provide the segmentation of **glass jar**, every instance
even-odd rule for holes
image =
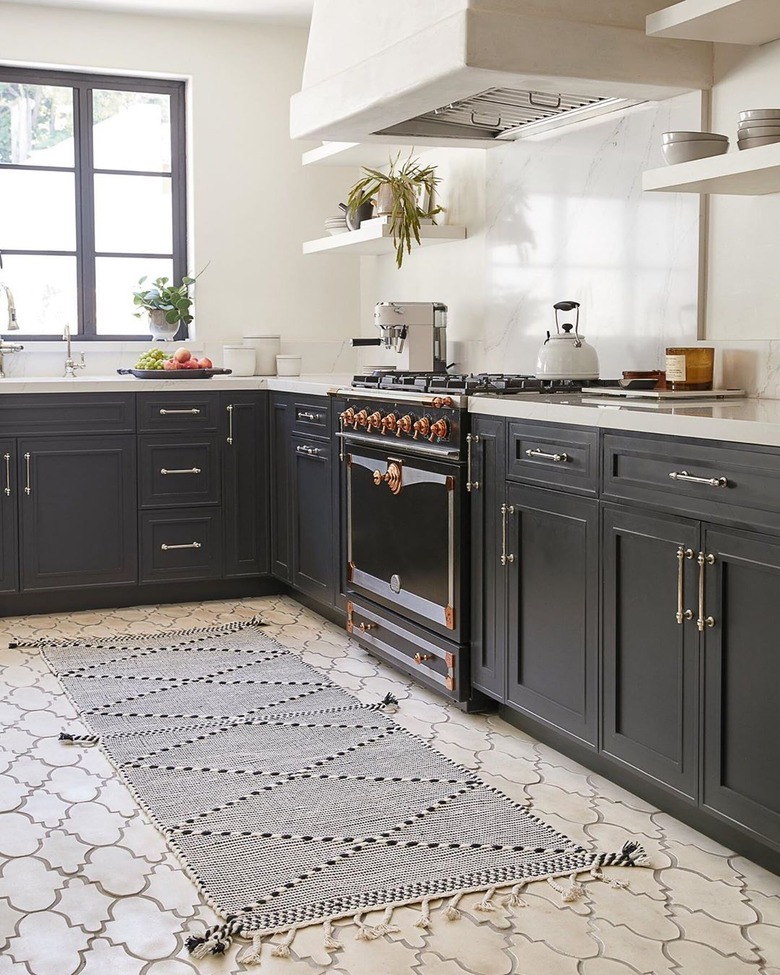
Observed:
[[[713,383],[714,347],[673,347],[666,349],[666,359],[665,364],[667,388],[677,391],[711,390]]]

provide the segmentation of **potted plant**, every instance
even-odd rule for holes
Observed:
[[[133,314],[139,319],[144,312],[148,313],[150,333],[157,340],[170,340],[174,338],[181,324],[188,325],[194,319],[190,312],[192,300],[189,296],[189,289],[196,279],[186,275],[179,286],[170,285],[168,277],[160,277],[146,287],[147,276],[143,276],[138,283],[139,289],[133,293],[133,303],[140,309]]]
[[[373,202],[377,215],[387,215],[396,250],[396,265],[401,268],[405,252],[411,253],[412,238],[419,244],[421,221],[433,218],[444,209],[433,204],[435,187],[441,180],[435,175],[436,166],[422,166],[411,156],[400,164],[400,152],[390,163],[387,173],[364,167],[365,176],[351,188],[347,204],[351,211],[369,201]]]

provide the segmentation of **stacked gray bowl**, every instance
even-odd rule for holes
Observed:
[[[666,162],[671,165],[700,159],[725,153],[728,149],[729,143],[728,137],[717,133],[684,131],[672,131],[663,134],[662,154]]]
[[[740,112],[740,119],[738,133],[738,147],[742,150],[768,145],[780,142],[780,109],[755,109]]]

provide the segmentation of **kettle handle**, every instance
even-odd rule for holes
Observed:
[[[570,300],[566,300],[555,303],[553,307],[555,311],[556,331],[560,334],[560,328],[558,320],[558,311],[571,311],[576,309],[576,317],[574,325],[575,343],[575,347],[580,348],[582,344],[578,333],[579,315],[580,303]]]
[[[580,308],[580,303],[573,301],[562,301],[553,305],[553,308],[557,311],[569,311]]]

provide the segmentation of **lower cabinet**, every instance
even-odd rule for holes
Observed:
[[[222,512],[217,506],[185,509],[164,509],[141,512],[141,582],[146,583],[191,581],[217,579],[222,576]]]
[[[19,585],[18,536],[17,508],[18,488],[16,467],[17,445],[15,440],[1,440],[0,445],[0,457],[2,476],[2,486],[0,490],[0,593],[12,593],[18,591]]]
[[[290,440],[292,432],[293,401],[289,396],[276,394],[271,396],[269,414],[270,486],[270,535],[271,571],[274,576],[287,583],[292,582],[291,557],[291,467]]]

